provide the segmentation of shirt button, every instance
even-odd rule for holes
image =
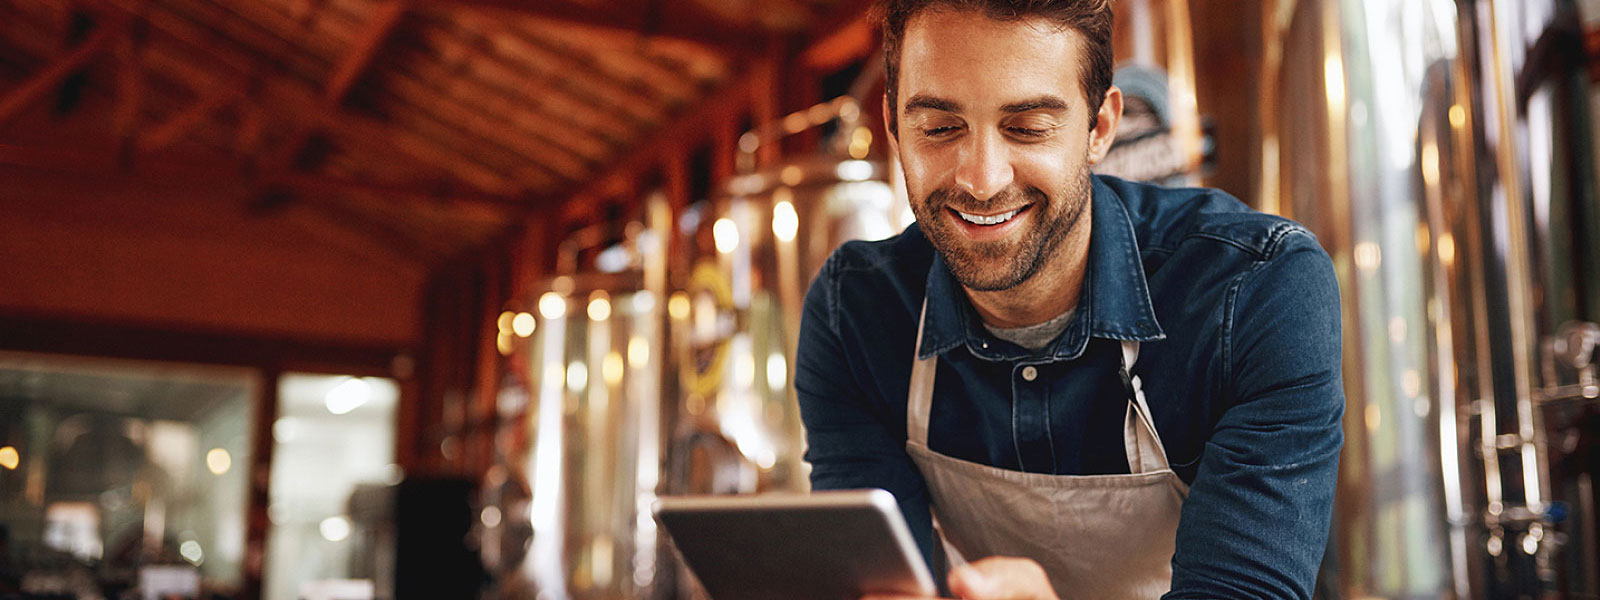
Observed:
[[[1037,375],[1037,369],[1033,366],[1025,366],[1022,371],[1022,375],[1023,379],[1030,382],[1036,379]]]

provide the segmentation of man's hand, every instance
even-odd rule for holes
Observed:
[[[955,596],[963,600],[1058,600],[1042,567],[1032,559],[1012,557],[990,557],[951,570],[947,584]],[[925,600],[912,597],[872,595],[861,600]]]

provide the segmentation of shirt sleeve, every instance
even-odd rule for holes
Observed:
[[[811,483],[814,490],[881,488],[893,493],[926,560],[931,563],[932,527],[925,483],[904,449],[905,419],[903,402],[875,403],[862,379],[864,375],[853,368],[839,327],[838,284],[838,253],[828,260],[812,284],[805,299],[796,362],[795,386],[808,444],[806,459],[812,466]],[[899,407],[898,422],[891,416],[891,407]]]
[[[1226,407],[1217,419],[1183,509],[1173,561],[1173,589],[1164,598],[1311,598],[1330,527],[1342,433],[1341,329],[1338,284],[1330,259],[1309,233],[1296,229],[1284,235],[1275,254],[1236,280],[1226,308],[1222,363]]]

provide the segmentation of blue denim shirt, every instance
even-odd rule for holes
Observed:
[[[1127,398],[1118,375],[1119,339],[1142,342],[1134,373],[1142,379],[1153,420],[1175,471],[1190,487],[1177,535],[1171,598],[1310,598],[1330,526],[1343,414],[1339,293],[1330,259],[1307,230],[1293,222],[1253,211],[1223,192],[1204,189],[1168,189],[1098,176],[1093,183],[1090,258],[1075,316],[1057,339],[1036,354],[990,334],[935,250],[915,225],[887,241],[846,243],[827,260],[806,296],[797,361],[796,383],[815,489],[884,488],[894,493],[925,555],[933,548],[926,485],[905,450],[907,394],[913,356],[939,355],[928,445],[941,454],[1011,470],[1070,475],[1128,473],[1121,432]],[[927,317],[922,347],[914,349],[918,313],[926,295]],[[1019,375],[1028,364],[1038,369],[1033,382]]]

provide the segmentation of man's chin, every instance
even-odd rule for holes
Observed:
[[[1014,288],[1024,282],[1029,276],[1019,266],[1003,260],[970,260],[946,255],[946,262],[952,274],[961,285],[969,290],[989,292],[994,291],[1002,291]]]

